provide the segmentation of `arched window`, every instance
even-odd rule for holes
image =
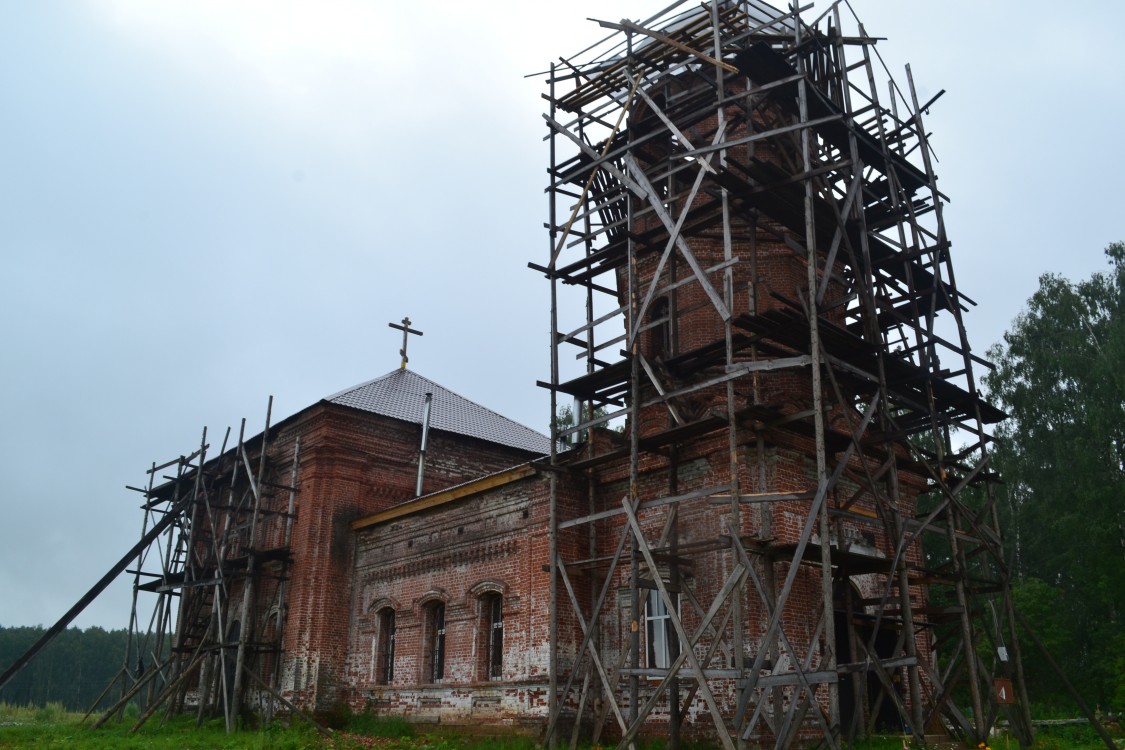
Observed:
[[[394,667],[396,628],[395,610],[386,606],[377,613],[377,631],[375,639],[374,677],[377,684],[386,685],[392,684],[394,676]]]
[[[480,651],[482,658],[480,672],[484,680],[500,680],[503,675],[503,596],[497,592],[489,592],[480,597],[480,632],[483,647]]]
[[[441,601],[433,601],[425,606],[424,614],[423,667],[422,682],[439,683],[444,679],[445,645],[445,603]]]

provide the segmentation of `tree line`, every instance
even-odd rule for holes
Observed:
[[[108,630],[98,627],[84,629],[70,628],[62,632],[0,690],[0,703],[19,705],[43,706],[49,703],[61,703],[70,711],[84,711],[89,709],[122,668],[128,639],[127,630]],[[5,669],[22,656],[47,630],[40,626],[0,627],[0,670]],[[102,707],[107,707],[120,697],[120,693],[104,698]]]

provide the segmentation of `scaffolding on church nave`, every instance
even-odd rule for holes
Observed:
[[[120,699],[94,724],[99,727],[135,700],[144,708],[134,729],[161,710],[169,716],[191,709],[200,720],[223,715],[228,732],[236,729],[241,711],[252,704],[268,717],[278,708],[304,714],[278,692],[288,569],[292,559],[290,543],[296,508],[300,438],[279,447],[270,429],[271,397],[263,433],[247,437],[245,419],[236,438],[228,427],[216,454],[204,429],[198,450],[149,469],[146,487],[130,487],[143,496],[142,540],[135,551],[128,645],[123,668],[106,692],[118,686]]]
[[[758,743],[786,747],[816,739],[833,748],[881,728],[908,732],[925,743],[950,736],[976,745],[1003,716],[1023,739],[1031,738],[1019,648],[992,487],[988,427],[1004,415],[979,397],[973,370],[987,363],[971,353],[962,317],[973,302],[957,289],[925,115],[939,95],[922,102],[907,66],[904,84],[889,82],[875,43],[846,2],[782,11],[755,0],[679,3],[644,21],[599,21],[609,36],[547,72],[550,253],[530,266],[550,279],[552,338],[551,389],[554,410],[576,401],[577,425],[556,424],[555,437],[576,446],[552,454],[552,677],[547,737],[555,744],[582,736],[626,746],[647,727],[664,722],[673,743],[692,733],[717,735],[726,749]],[[585,481],[585,499],[574,503],[562,486]]]

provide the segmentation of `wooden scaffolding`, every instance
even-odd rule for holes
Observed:
[[[657,721],[675,745],[688,730],[717,735],[724,748],[817,741],[834,748],[889,722],[923,742],[951,736],[976,746],[1004,714],[1023,742],[1031,737],[1012,604],[992,489],[987,426],[1004,416],[979,397],[973,369],[988,364],[971,352],[962,317],[973,301],[957,290],[925,115],[935,98],[920,103],[908,66],[905,85],[876,83],[886,73],[871,37],[844,0],[812,17],[809,6],[780,10],[757,0],[714,0],[674,5],[643,21],[600,22],[610,36],[551,67],[547,75],[550,251],[545,262],[529,264],[551,281],[551,408],[578,401],[576,424],[552,435],[580,447],[553,453],[551,528],[552,613],[549,742],[611,738],[623,747]],[[797,480],[782,482],[768,467],[805,466]],[[726,459],[695,460],[690,480],[685,465],[713,445]],[[624,478],[615,497],[603,489],[615,466]],[[588,483],[585,503],[568,500],[573,482]],[[723,514],[709,538],[699,538],[709,513]],[[652,642],[666,637],[674,647],[656,658]],[[803,446],[802,456],[784,465],[775,457]]]
[[[131,574],[134,580],[128,651],[120,677],[121,699],[98,720],[99,725],[118,713],[129,701],[138,700],[144,708],[137,727],[163,707],[168,715],[194,709],[200,721],[212,715],[223,715],[229,732],[235,728],[241,711],[251,708],[267,718],[285,700],[278,695],[292,526],[296,510],[300,440],[281,446],[271,445],[270,401],[263,433],[247,439],[244,419],[233,448],[229,428],[217,455],[211,456],[205,428],[198,451],[149,468],[147,486],[133,489],[144,496],[142,538]]]

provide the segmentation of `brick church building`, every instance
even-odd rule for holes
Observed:
[[[247,530],[254,514],[220,509],[206,527],[244,530],[222,535],[226,575],[226,660],[233,662],[235,644],[244,641],[245,661],[265,683],[299,708],[322,713],[349,703],[353,709],[392,712],[421,720],[465,720],[485,709],[516,717],[541,696],[546,662],[544,552],[546,484],[532,463],[550,451],[549,438],[454,393],[405,367],[326,398],[269,428],[257,528]],[[199,604],[202,617],[192,618],[190,603],[181,616],[178,649],[192,651],[191,623],[216,617],[211,600]],[[222,684],[208,685],[207,664],[189,701],[222,703]],[[213,473],[235,486],[238,472],[230,451],[209,463]],[[248,684],[240,703],[266,705],[270,696]],[[260,457],[262,434],[246,441],[254,465]],[[254,577],[240,575],[241,561],[253,555],[256,560]],[[427,448],[422,459],[423,421]],[[502,681],[510,690],[493,690]]]
[[[793,15],[756,3],[724,2],[671,13],[657,32],[622,20],[627,40],[594,57],[585,73],[551,69],[551,258],[541,271],[552,288],[551,405],[573,398],[582,405],[565,447],[411,371],[404,367],[318,402],[211,459],[190,463],[176,481],[148,492],[153,505],[193,493],[182,572],[151,583],[152,592],[181,587],[174,650],[195,702],[235,712],[255,703],[326,712],[340,706],[424,722],[523,728],[555,741],[612,738],[625,747],[637,733],[716,736],[730,750],[740,741],[786,747],[811,739],[853,737],[886,727],[984,741],[997,714],[992,678],[1012,676],[1007,656],[941,673],[937,647],[973,654],[983,626],[1011,610],[996,517],[964,502],[961,491],[989,483],[986,427],[1005,416],[979,396],[960,315],[934,173],[907,159],[912,139],[928,154],[920,110],[903,122],[873,99],[859,109],[852,45],[865,52],[874,38],[840,36],[838,17],[813,34]],[[560,376],[560,349],[577,346],[580,375]],[[938,314],[954,318],[954,342],[934,328]],[[953,450],[956,435],[972,435],[976,444]],[[923,554],[922,536],[939,542]]]
[[[277,469],[273,480],[264,480],[258,529],[227,537],[226,658],[233,662],[235,644],[244,640],[247,664],[282,697],[301,709],[321,713],[343,706],[423,723],[493,725],[540,733],[548,720],[551,631],[549,553],[550,479],[555,475],[559,515],[578,518],[596,507],[604,516],[595,541],[562,526],[558,540],[569,558],[608,559],[626,521],[614,508],[629,488],[625,435],[610,429],[591,429],[572,447],[560,446],[558,462],[574,468],[561,473],[549,465],[550,439],[403,367],[320,401],[269,428],[266,465]],[[655,567],[640,564],[642,599],[631,602],[629,577],[615,574],[611,601],[599,621],[603,650],[626,662],[631,631],[640,630],[640,700],[646,699],[678,653],[678,640],[653,582],[658,577],[674,595],[708,600],[727,577],[720,560],[681,568],[667,555]],[[687,554],[722,532],[727,510],[722,503],[694,505],[670,525],[659,500],[671,494],[705,493],[729,457],[723,434],[692,440],[675,459],[649,457],[641,468],[639,523],[646,538],[667,537]],[[800,535],[801,504],[812,475],[806,439],[773,445],[763,466],[742,459],[745,483],[794,498],[745,519],[741,535],[751,543],[792,546]],[[853,566],[887,557],[889,541],[857,527],[843,544]],[[573,670],[582,640],[581,623],[563,613],[557,629],[560,674]],[[794,611],[815,611],[820,587],[817,566],[800,571],[792,596]],[[686,732],[709,733],[706,708],[698,698],[676,720]],[[752,612],[745,625],[746,659],[754,659],[765,618]],[[221,680],[206,697],[207,665],[188,702],[221,702]],[[258,558],[256,578],[232,575],[229,563],[252,553]],[[272,704],[268,693],[248,684],[239,702],[252,708]],[[817,639],[799,619],[786,623],[803,649]],[[877,596],[878,575],[854,576],[861,597]],[[650,731],[662,732],[672,718],[667,704],[650,715]],[[574,601],[591,599],[593,576],[572,581]],[[642,420],[643,433],[659,441],[660,425],[651,411]],[[733,686],[717,696],[721,711],[735,711]],[[180,648],[190,650],[190,616],[184,616]],[[682,622],[696,628],[702,617],[684,608]],[[263,435],[247,440],[254,465]],[[247,527],[247,516],[234,513],[228,526]],[[585,467],[593,453],[618,457]],[[231,668],[210,664],[211,677]],[[244,595],[252,603],[239,613]],[[293,484],[282,480],[292,468]]]

